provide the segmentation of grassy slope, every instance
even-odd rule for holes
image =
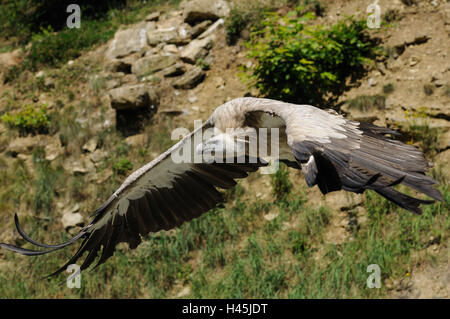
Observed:
[[[235,198],[224,208],[216,209],[174,231],[162,232],[152,235],[134,252],[122,247],[111,260],[97,269],[83,273],[81,289],[68,289],[65,285],[66,274],[51,280],[37,279],[53,270],[69,257],[69,250],[53,255],[34,258],[27,258],[9,253],[4,257],[12,266],[0,272],[0,295],[4,297],[80,297],[85,298],[120,297],[142,298],[173,297],[184,286],[190,286],[191,292],[185,297],[208,298],[304,298],[381,297],[386,294],[385,284],[381,289],[370,289],[366,287],[367,274],[366,269],[369,264],[379,264],[383,280],[402,278],[413,269],[418,261],[412,254],[427,248],[430,235],[443,243],[447,241],[450,230],[450,222],[447,216],[450,204],[450,195],[447,185],[444,190],[446,202],[426,207],[422,216],[416,216],[400,210],[373,193],[366,194],[367,222],[358,229],[352,229],[352,240],[339,245],[324,242],[323,235],[329,224],[332,207],[309,208],[303,190],[290,194],[286,199],[276,203],[269,201],[252,199],[242,187],[230,196]],[[49,237],[40,223],[33,220],[26,227],[35,238]],[[279,215],[270,221],[262,217],[270,212]],[[432,257],[427,256],[420,259],[433,262]],[[285,225],[296,225],[286,231]]]

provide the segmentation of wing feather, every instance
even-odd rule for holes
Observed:
[[[327,112],[309,105],[296,105],[268,99],[246,98],[229,102],[234,109],[246,110],[247,124],[262,127],[273,127],[281,129],[285,128],[285,132],[280,132],[280,136],[286,136],[286,143],[295,159],[301,165],[308,186],[318,185],[323,194],[343,189],[354,192],[361,193],[368,189],[374,190],[400,206],[415,213],[421,213],[420,204],[428,204],[432,202],[413,198],[394,190],[393,186],[401,183],[442,202],[444,196],[433,186],[438,183],[425,174],[429,168],[429,164],[421,151],[415,147],[394,139],[387,135],[400,135],[396,131],[371,124],[350,121],[335,113]],[[225,113],[234,113],[223,106],[215,111],[216,116]],[[287,162],[292,161],[289,156],[280,155],[280,160]],[[278,117],[281,121],[274,121],[272,117]]]
[[[81,270],[87,269],[97,258],[96,268],[113,255],[117,244],[121,242],[126,242],[132,250],[141,243],[141,237],[151,232],[171,229],[199,216],[213,208],[223,201],[223,196],[216,188],[228,189],[236,184],[235,179],[247,177],[247,172],[253,172],[266,163],[260,162],[250,164],[206,163],[174,163],[171,158],[171,153],[178,151],[189,139],[195,149],[194,140],[195,131],[147,165],[130,175],[116,192],[92,214],[93,219],[91,223],[83,229],[81,233],[67,242],[59,245],[51,245],[41,244],[31,239],[18,227],[20,234],[30,243],[49,249],[45,251],[37,251],[20,248],[5,244],[0,244],[5,248],[28,255],[39,255],[49,253],[68,245],[83,237],[83,242],[77,251],[65,265],[50,275],[55,275],[65,270],[67,266],[74,263],[86,253],[88,253],[81,266]],[[210,127],[212,123],[208,122],[202,128]]]

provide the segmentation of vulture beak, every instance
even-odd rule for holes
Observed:
[[[208,154],[215,154],[216,157],[221,154],[225,155],[229,152],[234,155],[241,152],[245,149],[245,145],[242,145],[231,136],[225,133],[221,133],[211,138],[200,144],[196,148],[196,154],[198,155],[207,153]]]
[[[211,152],[210,153],[214,151],[215,154],[219,154],[225,151],[226,147],[226,139],[225,134],[219,134],[209,139],[204,142],[197,145],[196,150],[196,154],[200,155],[207,152]]]

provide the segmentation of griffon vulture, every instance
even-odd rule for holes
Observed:
[[[279,128],[279,154],[277,160],[302,170],[308,187],[317,185],[323,194],[341,189],[362,194],[366,189],[373,190],[403,208],[417,214],[421,213],[420,204],[429,204],[434,201],[413,198],[396,190],[392,187],[401,183],[440,201],[444,200],[441,194],[433,185],[437,183],[425,174],[430,166],[421,151],[415,147],[390,138],[389,134],[399,134],[390,129],[348,120],[339,115],[308,105],[296,105],[268,99],[254,98],[238,98],[219,106],[205,123],[155,159],[132,173],[114,193],[93,213],[91,222],[69,241],[56,245],[38,243],[25,234],[19,225],[17,215],[15,221],[18,231],[23,238],[32,244],[47,249],[39,251],[16,247],[8,244],[0,244],[4,248],[29,256],[43,255],[62,248],[82,239],[81,246],[69,261],[52,275],[59,273],[78,260],[84,253],[88,253],[81,266],[81,270],[86,269],[99,255],[98,266],[113,255],[116,245],[121,242],[127,242],[132,250],[141,243],[141,236],[161,230],[169,230],[210,210],[224,199],[216,188],[228,189],[236,184],[235,179],[247,177],[247,173],[267,164],[262,158],[254,160],[246,154],[245,161],[222,162],[218,161],[174,163],[172,156],[187,144],[191,144],[195,154],[213,150],[218,153],[243,141],[238,136],[247,129]],[[220,133],[208,139],[195,141],[195,132],[211,128]]]

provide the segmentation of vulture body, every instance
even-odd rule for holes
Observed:
[[[421,151],[415,147],[390,138],[388,134],[399,134],[390,129],[348,120],[341,116],[309,105],[296,105],[268,99],[254,98],[238,98],[219,106],[205,123],[155,159],[132,173],[114,193],[92,215],[93,219],[78,235],[66,242],[58,245],[49,245],[36,242],[24,233],[20,226],[16,214],[15,221],[18,231],[25,240],[46,250],[31,250],[4,244],[0,246],[15,252],[32,256],[45,254],[62,248],[82,239],[79,249],[68,262],[51,275],[65,270],[67,266],[76,262],[84,253],[88,253],[81,266],[81,270],[85,269],[99,256],[97,266],[113,255],[115,247],[119,242],[127,242],[132,249],[139,245],[142,236],[152,232],[171,229],[208,211],[224,200],[217,188],[228,189],[236,184],[235,179],[243,178],[268,163],[263,159],[252,157],[247,153],[233,161],[195,162],[194,156],[207,150],[222,151],[239,141],[241,132],[251,128],[255,130],[279,128],[278,142],[279,154],[275,159],[302,170],[309,187],[318,186],[323,194],[341,189],[361,194],[367,189],[375,191],[401,207],[417,214],[421,213],[420,204],[428,204],[434,201],[414,198],[395,190],[393,186],[401,183],[439,201],[443,200],[441,193],[433,186],[437,183],[425,174],[430,166]],[[173,155],[187,146],[192,150],[189,162],[174,163]],[[217,134],[209,139],[196,140],[195,135],[203,130],[213,128]]]

